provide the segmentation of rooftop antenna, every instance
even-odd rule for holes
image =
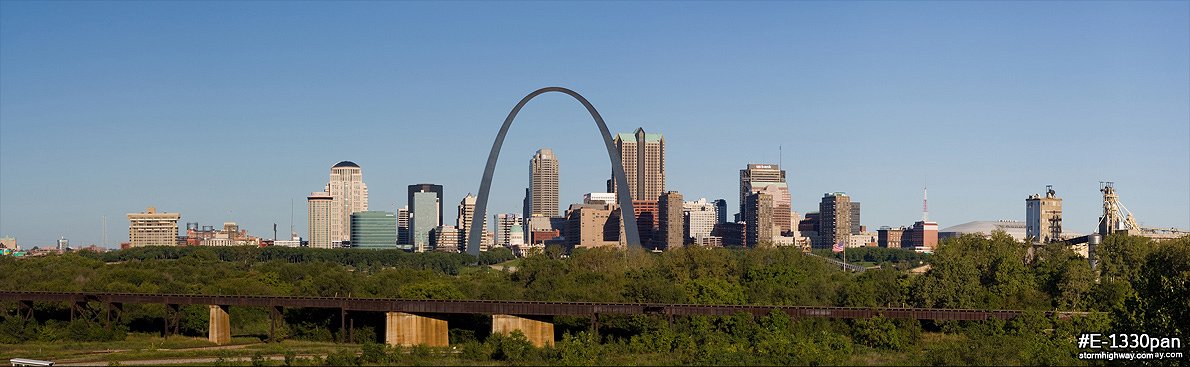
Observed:
[[[782,145],[779,145],[779,166],[783,167],[783,149]]]
[[[106,216],[102,216],[101,218],[102,224],[101,239],[102,237],[102,247],[107,247],[107,225]]]
[[[923,186],[923,223],[928,222],[928,193],[927,188]]]

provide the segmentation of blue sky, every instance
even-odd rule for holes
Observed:
[[[153,206],[208,225],[234,220],[255,234],[271,237],[271,225],[288,228],[292,201],[296,229],[305,237],[305,195],[322,189],[333,163],[349,159],[362,165],[374,211],[405,206],[405,185],[426,182],[445,185],[447,223],[452,225],[457,201],[477,189],[486,154],[506,113],[526,93],[544,86],[565,86],[582,93],[599,109],[614,132],[643,128],[667,137],[667,187],[688,197],[726,198],[736,208],[739,170],[748,163],[784,162],[797,212],[814,211],[824,191],[845,191],[862,204],[864,226],[907,225],[920,218],[922,185],[929,185],[931,217],[945,227],[974,220],[1024,219],[1024,198],[1052,184],[1064,200],[1065,229],[1086,234],[1093,229],[1101,209],[1098,181],[1114,181],[1124,203],[1144,226],[1190,228],[1190,2],[116,2],[46,2],[0,1],[0,235],[14,236],[25,246],[45,245],[64,235],[76,245],[100,242],[100,217],[107,216],[110,247],[128,239],[125,214]],[[562,203],[578,202],[583,192],[602,191],[610,168],[596,129],[580,105],[562,95],[545,95],[531,102],[515,123],[501,155],[488,212],[519,212],[530,157],[537,148],[552,147],[561,161]]]

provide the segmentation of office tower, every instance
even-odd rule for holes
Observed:
[[[516,214],[511,213],[505,214],[498,214],[494,216],[496,227],[496,245],[500,246],[509,247],[513,245],[513,238],[514,226],[521,235],[521,242],[523,245],[523,219]]]
[[[462,237],[457,226],[437,226],[431,232],[431,245],[434,251],[447,252],[461,252],[466,250],[460,247],[459,241]]]
[[[828,248],[841,241],[845,244],[849,243],[853,227],[851,217],[852,213],[850,197],[842,192],[825,193],[819,205],[819,215],[818,236],[820,240],[814,243],[815,248]]]
[[[683,211],[685,227],[685,237],[692,239],[696,239],[709,237],[714,228],[717,223],[719,216],[717,204],[708,202],[705,198],[701,198],[697,201],[691,201],[683,203]]]
[[[350,217],[353,212],[368,211],[368,194],[367,187],[362,180],[362,172],[360,166],[350,161],[341,161],[331,168],[330,178],[325,191],[330,194],[333,200],[331,215],[331,242],[345,242],[350,240]]]
[[[780,233],[791,233],[795,230],[792,218],[791,197],[786,180],[786,172],[774,164],[748,164],[746,169],[740,170],[740,189],[739,193],[740,203],[740,213],[744,213],[745,196],[755,192],[765,191],[773,196],[773,221]]]
[[[457,240],[461,249],[466,249],[468,237],[472,220],[474,214],[476,202],[476,197],[469,192],[459,203],[457,207],[456,225],[460,239]],[[486,217],[485,219],[485,228],[486,226]]]
[[[657,230],[659,226],[659,209],[657,200],[633,200],[633,207],[636,218],[639,237],[643,246],[650,247],[656,247],[657,235]]]
[[[753,192],[744,197],[744,201],[745,205],[742,213],[745,220],[745,246],[754,248],[763,245],[772,245],[774,236],[779,228],[775,226],[773,218],[774,200],[773,196],[765,192]]]
[[[396,214],[397,226],[397,244],[403,247],[411,245],[410,220],[410,212],[407,205],[397,210]]]
[[[382,211],[362,211],[351,214],[351,246],[361,248],[388,249],[397,248],[397,219],[395,213]]]
[[[683,198],[681,194],[675,191],[668,191],[660,196],[658,201],[659,217],[658,246],[654,247],[663,250],[668,250],[680,247],[684,244],[686,238],[683,217]]]
[[[434,184],[423,183],[423,184],[408,185],[408,201],[411,212],[416,213],[418,208],[413,203],[414,194],[420,192],[430,192],[435,194],[437,199],[437,223],[433,226],[441,225],[443,221],[442,213],[443,195],[443,186]]]
[[[638,128],[634,133],[621,133],[616,135],[613,141],[619,153],[633,200],[657,200],[664,191],[665,185],[665,142],[662,134],[646,134],[642,128]],[[609,181],[609,192],[618,193],[614,176]]]
[[[414,252],[423,252],[430,249],[430,231],[441,224],[441,185],[410,185],[411,192],[416,187],[420,190],[411,193],[411,208],[410,212],[411,244]],[[431,189],[437,186],[438,192],[422,189]]]
[[[861,226],[861,202],[850,202],[850,234],[859,234],[865,230],[863,226]]]
[[[180,213],[158,213],[154,207],[148,207],[144,213],[132,213],[126,214],[130,223],[129,231],[130,247],[157,246],[176,246],[178,239],[178,222],[180,218]]]
[[[1029,196],[1026,200],[1026,237],[1033,241],[1045,243],[1062,240],[1062,199],[1057,197],[1051,185],[1047,185],[1044,197],[1036,194]]]
[[[726,223],[728,214],[727,207],[727,203],[725,199],[716,199],[714,203],[716,210],[716,223]]]
[[[333,240],[332,235],[332,214],[334,206],[334,199],[328,192],[314,192],[307,197],[308,203],[308,247],[313,248],[332,248],[337,246],[332,245]]]
[[[530,161],[529,176],[529,191],[528,195],[529,207],[524,218],[528,218],[535,214],[547,217],[559,216],[559,163],[552,150],[548,148],[539,149]]]

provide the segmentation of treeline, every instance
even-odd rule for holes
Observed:
[[[14,290],[382,297],[416,299],[483,299],[880,307],[924,307],[1034,310],[1029,317],[1007,322],[943,323],[876,319],[843,321],[732,317],[678,318],[672,326],[664,319],[644,316],[601,319],[599,333],[580,334],[590,328],[589,320],[555,317],[560,341],[557,348],[495,353],[503,339],[492,339],[479,327],[452,331],[451,345],[468,345],[463,354],[469,358],[526,363],[570,364],[566,352],[583,363],[750,364],[871,363],[845,359],[840,350],[901,356],[891,362],[877,357],[874,363],[1003,364],[1075,364],[1071,347],[1077,332],[1139,332],[1166,337],[1190,338],[1190,284],[1190,237],[1158,243],[1142,237],[1110,236],[1097,248],[1098,268],[1061,245],[1033,248],[998,232],[990,237],[968,236],[945,240],[927,261],[931,268],[920,276],[887,268],[852,274],[792,248],[738,249],[691,247],[658,253],[604,249],[578,250],[566,257],[557,247],[522,260],[515,271],[470,265],[492,262],[459,254],[411,254],[402,252],[263,248],[144,248],[99,255],[72,254],[22,259],[0,258],[0,288]],[[36,324],[15,318],[15,303],[6,303],[0,344],[33,339],[50,340],[63,334],[99,340],[114,337],[48,320],[69,320],[68,305],[35,302]],[[287,309],[281,332],[285,337],[319,340],[340,339],[337,314],[327,310]],[[121,326],[131,331],[159,332],[163,310],[160,305],[127,305]],[[232,307],[233,334],[265,335],[269,327],[267,310]],[[206,309],[183,306],[183,334],[202,335],[206,330]],[[1044,310],[1102,311],[1092,316],[1067,322],[1041,318]],[[383,325],[379,320],[357,320],[357,342],[375,341],[384,330],[360,325]],[[480,319],[450,325],[483,324]],[[587,348],[567,349],[572,342]]]

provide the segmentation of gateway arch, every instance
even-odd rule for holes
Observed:
[[[467,239],[467,253],[478,256],[483,235],[483,228],[491,182],[502,144],[513,121],[522,108],[532,99],[542,94],[550,92],[557,92],[567,94],[581,103],[591,115],[601,132],[609,157],[617,187],[629,188],[619,153],[615,148],[611,135],[602,117],[587,99],[570,89],[559,87],[546,87],[534,91],[523,98],[511,111],[506,118],[494,142],[488,157],[477,198],[475,210]],[[633,247],[641,247],[635,215],[629,190],[618,190],[617,200],[621,210],[621,218],[628,246]]]

